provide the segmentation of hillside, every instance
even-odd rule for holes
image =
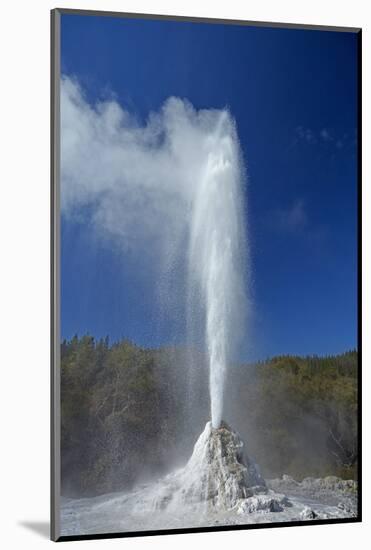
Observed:
[[[62,493],[66,495],[93,495],[132,487],[135,483],[160,475],[185,462],[190,456],[194,443],[209,418],[209,406],[205,358],[193,351],[192,360],[199,368],[192,371],[193,380],[189,381],[189,351],[179,348],[147,350],[125,341],[110,345],[108,339],[96,341],[92,336],[76,337],[61,345],[61,386],[62,408],[61,440],[62,462]],[[286,473],[298,479],[308,476],[336,475],[346,478],[356,478],[357,460],[357,351],[353,351],[333,357],[305,357],[282,356],[252,365],[238,365],[230,368],[225,401],[226,420],[238,431],[247,444],[250,453],[259,464],[265,477],[276,477]]]

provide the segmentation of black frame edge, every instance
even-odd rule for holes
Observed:
[[[87,540],[97,540],[123,538],[131,538],[147,536],[157,536],[183,534],[195,534],[212,532],[246,531],[254,529],[288,528],[291,527],[309,527],[315,525],[323,525],[323,526],[336,524],[340,525],[352,523],[359,523],[362,521],[357,517],[355,518],[348,518],[301,521],[263,523],[240,525],[212,526],[208,527],[201,527],[178,529],[159,530],[137,531],[123,533],[119,532],[81,535],[64,535],[58,538],[57,542],[63,542]]]
[[[358,515],[359,521],[362,521],[362,457],[362,365],[363,361],[362,350],[362,29],[359,29],[357,36],[357,252],[357,293],[358,297],[357,306],[358,368],[357,401],[358,399],[357,422],[358,456]]]

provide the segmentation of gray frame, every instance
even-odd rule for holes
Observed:
[[[60,536],[60,495],[61,483],[60,438],[61,401],[60,386],[60,215],[60,59],[61,15],[66,14],[107,17],[178,21],[260,27],[356,33],[358,37],[358,143],[357,159],[358,201],[357,207],[358,227],[358,287],[357,291],[358,303],[358,351],[359,355],[358,382],[358,425],[359,487],[358,492],[359,500],[357,517],[342,519],[316,520],[315,525],[362,522],[362,444],[361,440],[362,428],[361,410],[362,406],[362,294],[361,264],[362,260],[362,199],[361,195],[362,141],[362,29],[357,27],[342,27],[319,25],[253,21],[135,13],[56,8],[51,11],[51,142],[50,146],[51,164],[51,234],[50,238],[51,276],[50,284],[51,294],[51,427],[50,435],[51,445],[51,488],[50,515],[51,521],[50,536],[53,541],[98,539],[197,532],[234,530],[311,525],[311,522],[286,522],[214,527],[176,529],[139,532],[108,533],[89,535]]]
[[[60,249],[60,183],[59,179],[60,171],[60,10],[52,10],[51,15],[51,252],[51,376],[51,493],[51,521],[50,534],[52,540],[57,541],[60,535],[60,490],[61,486],[60,473],[60,407],[61,403],[60,388]]]

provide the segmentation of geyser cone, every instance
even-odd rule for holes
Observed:
[[[157,502],[157,506],[164,507],[171,505],[179,506],[181,503],[206,504],[214,508],[230,509],[237,505],[241,500],[262,492],[266,491],[266,484],[259,472],[258,468],[247,456],[244,452],[244,445],[238,434],[222,421],[219,428],[213,428],[211,422],[207,423],[205,429],[196,442],[192,456],[184,468],[166,477],[163,486],[164,490]]]

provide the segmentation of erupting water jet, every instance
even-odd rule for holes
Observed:
[[[242,189],[243,173],[242,164],[234,121],[227,111],[222,111],[214,129],[204,141],[204,166],[200,174],[200,180],[196,186],[191,212],[189,262],[190,284],[196,286],[203,302],[205,322],[205,332],[209,364],[209,378],[212,426],[216,428],[220,427],[222,418],[225,381],[227,366],[236,351],[238,334],[242,332],[245,310],[244,279],[246,244],[244,217],[244,201]]]

